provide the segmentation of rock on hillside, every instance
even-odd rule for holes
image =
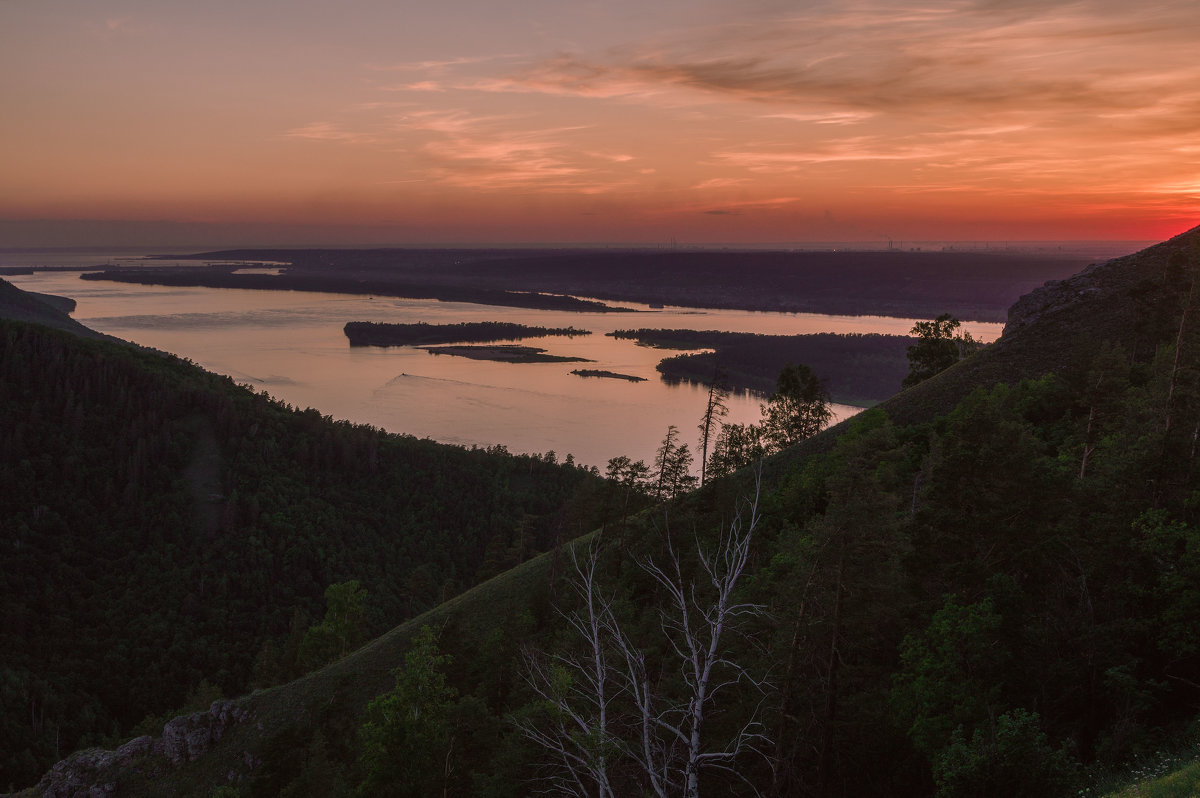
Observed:
[[[121,774],[130,771],[141,773],[157,772],[169,767],[178,767],[199,758],[221,739],[230,727],[246,719],[249,711],[232,701],[220,700],[213,703],[208,710],[174,718],[165,724],[160,739],[147,735],[129,740],[114,751],[96,748],[84,749],[55,764],[35,788],[37,794],[50,798],[102,798],[118,794]]]
[[[1200,247],[1200,226],[1171,239],[1131,255],[1092,265],[1078,274],[1065,279],[1048,281],[1041,287],[1021,297],[1009,310],[1004,336],[1008,336],[1044,318],[1051,317],[1064,310],[1076,312],[1085,311],[1092,303],[1124,299],[1128,310],[1135,310],[1136,302],[1127,301],[1140,291],[1148,291],[1153,283],[1161,283],[1171,253]]]

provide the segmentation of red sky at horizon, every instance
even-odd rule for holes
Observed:
[[[501,4],[449,0],[435,7],[392,0],[209,2],[0,1],[0,144],[7,155],[0,177],[0,247],[105,244],[309,244],[607,242],[737,243],[911,240],[1160,240],[1200,223],[1200,5],[1191,0],[1134,5],[1115,1],[935,0],[925,3],[660,0],[656,3],[524,0]]]

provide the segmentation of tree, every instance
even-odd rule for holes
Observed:
[[[621,512],[622,520],[628,513],[630,500],[633,496],[645,493],[648,488],[649,468],[642,460],[632,461],[626,454],[609,459],[604,475],[611,485],[619,489],[621,497]]]
[[[676,442],[678,438],[678,428],[671,424],[655,457],[655,463],[658,473],[653,492],[657,499],[666,500],[693,487],[697,480],[690,472],[693,457],[686,443],[680,444]]]
[[[710,479],[721,477],[759,460],[767,453],[767,445],[764,439],[762,426],[753,424],[728,424],[723,426],[715,441],[713,452],[708,469]]]
[[[447,686],[443,669],[449,659],[439,652],[432,630],[426,625],[417,634],[402,666],[394,671],[396,682],[392,690],[375,698],[368,706],[368,719],[359,732],[365,746],[361,759],[366,775],[358,791],[363,795],[422,796],[442,795],[449,776],[453,735],[449,717],[457,696],[456,689]]]
[[[612,598],[604,595],[598,576],[601,543],[595,538],[585,560],[576,559],[574,589],[580,601],[579,610],[563,614],[579,643],[575,652],[547,655],[530,650],[525,657],[527,682],[541,700],[542,718],[531,715],[518,722],[522,734],[547,752],[542,779],[549,792],[575,796],[643,794],[697,798],[702,774],[708,770],[739,778],[738,761],[769,746],[756,704],[732,696],[739,687],[763,693],[768,685],[764,677],[753,675],[731,657],[727,638],[746,620],[763,612],[761,607],[737,599],[738,583],[750,559],[751,542],[759,521],[757,484],[754,496],[737,514],[712,551],[697,544],[698,573],[686,577],[681,557],[668,540],[665,565],[648,558],[636,563],[667,597],[658,622],[663,639],[642,647],[618,618]],[[714,740],[710,720],[717,715],[740,707],[745,713],[722,740]],[[652,671],[649,650],[666,652],[667,665]]]
[[[705,409],[698,427],[701,434],[700,440],[701,448],[701,463],[700,484],[704,485],[707,480],[707,469],[709,457],[710,441],[715,438],[714,427],[721,425],[720,419],[729,413],[726,401],[729,395],[729,389],[724,383],[723,377],[719,369],[714,368],[714,374],[709,386]]]
[[[356,579],[342,583],[331,584],[324,593],[328,611],[321,622],[309,628],[300,646],[300,659],[306,670],[312,670],[344,656],[366,641],[365,612],[366,591]]]
[[[776,390],[763,408],[765,437],[775,452],[814,435],[826,426],[832,418],[829,395],[815,374],[805,365],[787,364],[778,375]]]
[[[902,383],[902,387],[911,387],[931,377],[977,351],[982,347],[982,343],[971,336],[969,332],[955,333],[962,323],[947,312],[939,316],[934,321],[916,323],[910,331],[919,341],[906,349],[911,371]]]
[[[1076,780],[1078,766],[1064,749],[1052,749],[1037,714],[1019,707],[974,730],[969,742],[961,725],[954,730],[950,745],[935,764],[935,778],[938,784],[937,798],[1034,798],[1038,796],[1067,794]]]

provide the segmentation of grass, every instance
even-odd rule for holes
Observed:
[[[1135,780],[1123,788],[1107,793],[1104,798],[1191,798],[1200,795],[1200,750],[1194,747],[1189,751],[1181,755],[1165,757],[1150,764],[1134,769],[1129,775]]]
[[[120,780],[121,794],[132,796],[193,796],[208,798],[215,788],[229,784],[229,774],[237,774],[248,780],[253,774],[247,763],[261,756],[263,749],[280,730],[317,724],[323,712],[334,705],[345,708],[357,725],[368,702],[394,684],[393,670],[402,663],[412,637],[424,624],[437,628],[454,621],[468,638],[480,639],[503,623],[506,611],[515,604],[526,604],[533,595],[546,591],[550,578],[552,554],[543,554],[446,602],[382,635],[348,656],[290,683],[262,690],[237,700],[240,705],[250,711],[250,718],[229,728],[225,735],[205,755],[176,769],[162,761],[148,762],[131,773],[126,772]]]

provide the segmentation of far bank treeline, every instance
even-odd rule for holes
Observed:
[[[462,302],[496,306],[583,312],[621,312],[626,310],[595,301],[537,291],[525,291],[457,285],[438,284],[424,279],[404,279],[389,275],[349,277],[330,272],[269,274],[237,273],[236,268],[227,266],[160,268],[112,268],[81,274],[83,280],[105,280],[146,285],[195,286],[257,290],[284,290],[396,297],[410,299],[429,299],[445,302]]]
[[[49,764],[76,748],[122,736],[146,716],[176,709],[203,680],[229,695],[297,674],[295,657],[277,656],[321,615],[326,587],[354,578],[368,591],[367,631],[374,635],[486,578],[593,527],[601,480],[592,470],[556,463],[556,456],[511,456],[500,447],[488,450],[454,447],[333,420],[313,410],[293,409],[177,358],[15,322],[0,321],[0,633],[0,787],[34,782]]]
[[[660,250],[527,250],[513,249],[431,250],[409,249],[337,250],[264,250],[209,252],[189,257],[198,260],[287,262],[288,286],[277,280],[274,286],[305,290],[345,290],[308,285],[419,284],[427,291],[446,289],[489,292],[503,301],[487,304],[512,304],[511,292],[524,292],[522,300],[549,302],[576,297],[593,297],[621,302],[778,311],[886,315],[925,319],[947,310],[962,318],[1004,322],[1008,306],[1023,294],[1050,279],[1067,277],[1088,265],[1088,257],[1055,252],[941,251],[776,251]],[[126,270],[120,279],[135,279],[141,268]],[[270,283],[270,276],[232,275]],[[183,270],[194,275],[206,269],[191,268]],[[538,292],[559,295],[539,299]],[[251,287],[243,278],[237,286]]]
[[[823,333],[791,336],[715,331],[643,329],[610,332],[613,337],[634,340],[643,345],[666,349],[714,349],[710,352],[684,354],[664,359],[656,367],[666,380],[711,384],[715,374],[720,373],[728,388],[768,395],[776,388],[775,382],[781,368],[788,363],[804,363],[825,382],[827,389],[834,400],[850,404],[873,404],[898,392],[908,372],[907,349],[916,342],[914,338],[896,335]]]

